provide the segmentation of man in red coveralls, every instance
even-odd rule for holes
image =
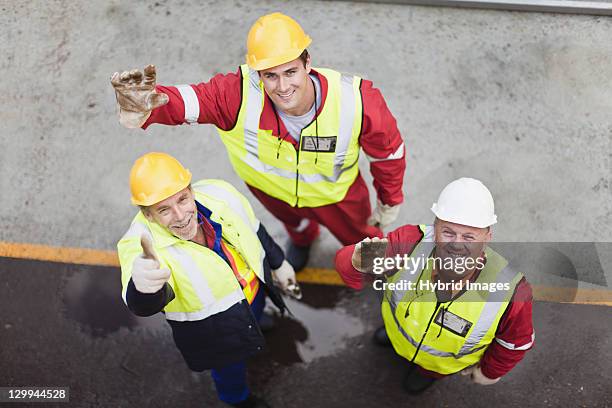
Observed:
[[[389,233],[386,238],[366,239],[359,243],[339,249],[336,256],[336,268],[347,285],[361,290],[369,277],[376,276],[384,278],[374,282],[374,289],[385,290],[382,305],[382,313],[385,326],[378,329],[374,337],[377,344],[392,345],[397,353],[409,361],[409,368],[403,384],[409,393],[421,393],[437,379],[458,372],[470,376],[473,382],[484,385],[494,384],[514,367],[533,345],[535,339],[532,318],[532,294],[530,286],[521,273],[514,271],[505,259],[487,246],[492,236],[491,227],[497,220],[491,193],[480,181],[462,177],[445,187],[432,209],[436,217],[433,226],[405,225]]]
[[[324,225],[344,245],[353,244],[368,236],[382,236],[381,228],[393,222],[397,217],[403,199],[402,184],[405,167],[405,147],[395,121],[378,89],[374,88],[370,81],[328,69],[312,68],[307,48],[312,40],[293,19],[279,12],[260,17],[251,28],[247,40],[246,63],[234,73],[216,75],[210,81],[194,85],[170,86],[155,86],[155,67],[149,66],[142,72],[135,70],[114,74],[111,80],[117,96],[120,123],[129,128],[145,128],[154,123],[172,125],[208,123],[216,126],[235,170],[251,191],[271,213],[284,223],[290,237],[287,259],[297,272],[306,265],[311,244],[319,234],[319,224]],[[360,147],[369,159],[378,203],[373,213],[370,206],[368,190],[359,172],[358,162]]]

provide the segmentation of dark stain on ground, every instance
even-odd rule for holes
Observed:
[[[271,359],[274,364],[287,365],[306,362],[310,359],[304,357],[298,348],[299,344],[304,344],[309,340],[312,327],[319,316],[316,315],[320,310],[325,309],[329,312],[333,312],[342,295],[349,296],[349,290],[343,287],[306,284],[301,284],[303,296],[300,303],[286,298],[289,310],[293,313],[281,316],[275,308],[268,306],[266,313],[273,315],[275,327],[266,333],[267,351],[261,356],[265,359]],[[341,324],[342,315],[338,314],[338,322],[333,322],[334,314],[330,323]],[[330,354],[334,350],[325,350]]]
[[[59,296],[60,304],[60,310],[67,319],[76,322],[80,329],[91,336],[101,338],[117,331],[123,327],[130,329],[138,327],[160,328],[164,325],[163,317],[141,318],[134,315],[130,312],[122,301],[121,294],[120,272],[119,268],[101,266],[81,265],[11,258],[0,257],[0,271],[15,274],[20,274],[19,279],[13,281],[26,296],[48,297],[51,303]],[[42,284],[37,285],[30,276],[41,273],[57,277],[58,289]],[[49,312],[53,306],[49,303]]]
[[[349,296],[353,291],[343,286],[320,285],[316,284],[301,284],[303,295],[301,301],[315,309],[327,309],[334,308],[340,300]]]
[[[350,295],[350,290],[342,287],[306,284],[302,285],[303,297],[301,301],[286,299],[292,314],[280,315],[277,310],[268,303],[266,313],[271,314],[275,322],[275,328],[266,335],[268,345],[267,350],[272,351],[268,356],[274,363],[286,366],[296,363],[308,362],[318,357],[332,354],[343,345],[343,336],[359,333],[361,326],[358,321],[341,308],[336,307],[341,299]],[[124,304],[121,298],[120,270],[118,268],[65,265],[71,273],[65,280],[62,290],[62,297],[65,317],[78,323],[83,330],[95,337],[103,337],[124,327],[131,329],[138,327],[161,328],[165,323],[162,314],[144,318],[134,316]],[[49,267],[54,268],[49,262]]]
[[[86,331],[95,337],[104,337],[117,331],[122,327],[133,329],[137,327],[161,328],[165,322],[157,317],[144,318],[133,315],[127,308],[121,297],[120,269],[110,267],[99,267],[71,265],[76,269],[70,276],[66,278],[62,290],[62,298],[64,306],[64,312],[66,317],[78,323]]]
[[[138,317],[129,312],[121,298],[120,270],[118,268],[77,265],[65,265],[52,263],[41,263],[54,270],[60,265],[68,274],[64,281],[61,294],[66,317],[76,322],[95,337],[103,337],[124,327],[132,329],[138,327],[160,328],[164,323],[162,314],[145,318]],[[294,315],[280,316],[274,308],[269,305],[267,312],[274,315],[276,326],[275,331],[283,332],[283,342],[287,343],[287,338],[293,339],[293,343],[304,343],[309,337],[308,327],[322,323],[336,328],[341,325],[345,312],[335,309],[339,300],[349,295],[350,290],[343,287],[303,284],[303,299],[299,302],[287,298],[288,307]],[[279,358],[278,362],[284,364],[306,361],[296,353],[289,350]],[[269,341],[276,342],[275,336],[271,335]],[[323,315],[318,312],[323,310],[327,312]]]
[[[342,306],[343,300],[347,300],[353,296],[353,291],[344,287],[312,284],[301,284],[303,296],[299,302],[292,299],[286,299],[287,305],[293,314],[281,316],[274,312],[275,327],[265,334],[266,340],[266,350],[249,361],[249,371],[254,387],[258,388],[265,387],[269,380],[278,369],[296,364],[307,364],[319,358],[333,355],[347,347],[347,340],[353,337],[361,336],[365,330],[364,324],[355,314],[351,313]],[[271,312],[273,308],[268,307],[267,313]]]
[[[80,331],[95,338],[104,338],[124,328],[132,330],[143,327],[156,330],[165,328],[166,323],[161,313],[145,318],[135,316],[127,309],[121,297],[120,269],[115,267],[91,266],[5,258],[0,258],[0,270],[19,271],[23,274],[23,292],[32,295],[33,289],[40,297],[59,298],[59,308],[64,318],[75,323]],[[332,355],[345,348],[347,339],[364,334],[364,325],[354,311],[348,310],[342,304],[353,296],[351,290],[343,287],[309,284],[302,284],[303,297],[301,301],[285,298],[288,306],[292,313],[281,316],[271,302],[267,302],[266,313],[272,314],[276,326],[265,334],[267,346],[265,351],[249,361],[250,369],[258,381],[265,382],[276,369],[297,364],[307,364],[318,358]],[[28,271],[47,274],[57,277],[57,286],[51,290],[28,279]],[[133,334],[146,336],[145,331]]]

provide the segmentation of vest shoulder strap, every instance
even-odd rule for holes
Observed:
[[[238,214],[256,234],[260,223],[253,211],[252,207],[246,198],[233,186],[226,181],[215,179],[205,179],[195,182],[192,187],[196,193],[203,195],[208,199],[214,199],[224,201],[234,213]]]

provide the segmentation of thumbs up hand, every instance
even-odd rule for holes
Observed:
[[[352,255],[351,262],[354,268],[362,273],[371,274],[380,274],[373,271],[374,267],[375,258],[384,258],[388,244],[388,238],[382,238],[374,237],[372,238],[366,238],[356,244]]]
[[[166,268],[160,269],[160,263],[154,250],[151,241],[146,235],[141,236],[141,245],[144,252],[134,260],[132,270],[132,279],[138,292],[150,294],[155,293],[160,290],[169,279],[171,275],[170,270]]]

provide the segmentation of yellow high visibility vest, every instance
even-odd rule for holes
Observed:
[[[494,339],[499,322],[507,307],[518,283],[524,275],[509,268],[506,260],[489,247],[485,250],[486,264],[474,282],[484,284],[507,284],[508,290],[492,291],[485,290],[481,291],[469,290],[450,302],[438,303],[435,292],[422,286],[419,282],[431,282],[432,262],[416,262],[392,276],[386,281],[398,285],[402,289],[386,290],[382,303],[382,313],[387,333],[396,352],[405,358],[428,370],[443,374],[452,374],[479,362],[488,346]],[[409,257],[427,259],[431,254],[435,245],[433,241],[433,226],[420,226],[424,234],[422,239],[413,250]],[[411,291],[408,282],[415,283]]]
[[[224,311],[245,298],[245,294],[232,269],[221,257],[212,250],[196,243],[179,239],[166,229],[154,222],[150,222],[140,211],[134,219],[129,229],[117,245],[122,274],[122,292],[124,301],[134,259],[143,253],[139,238],[144,234],[150,237],[160,261],[161,267],[170,269],[171,275],[169,282],[176,296],[164,309],[167,320],[190,321],[200,320]],[[222,238],[229,243],[240,259],[244,262],[243,273],[248,275],[244,268],[250,269],[261,281],[265,283],[263,264],[265,253],[257,235],[259,222],[246,198],[228,183],[220,180],[202,180],[192,185],[196,200],[212,211],[210,219],[222,225]]]
[[[358,174],[359,140],[362,122],[362,103],[360,91],[361,78],[342,74],[328,69],[315,69],[327,79],[328,90],[324,105],[318,118],[301,131],[300,150],[296,150],[291,142],[272,136],[272,131],[259,129],[259,123],[266,95],[257,72],[242,64],[242,100],[235,127],[228,131],[217,129],[227,149],[229,158],[237,174],[248,184],[293,206],[302,207],[317,207],[342,201]]]

